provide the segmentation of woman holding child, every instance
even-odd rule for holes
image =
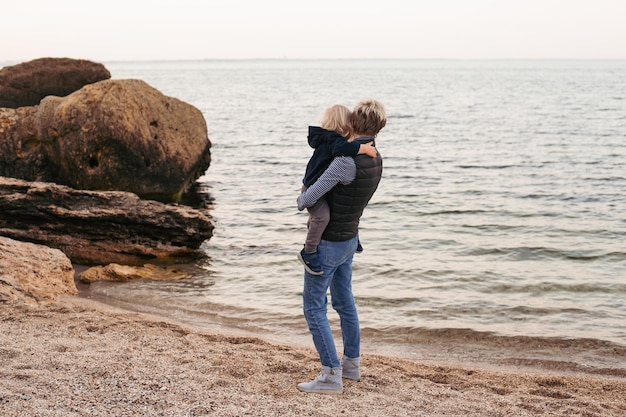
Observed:
[[[312,381],[298,384],[298,389],[305,392],[328,394],[341,394],[343,390],[342,378],[360,381],[360,332],[359,321],[352,291],[352,259],[359,248],[358,227],[361,215],[376,190],[382,175],[382,158],[375,148],[374,141],[379,132],[386,124],[386,115],[384,107],[380,102],[370,99],[359,102],[351,112],[343,106],[333,106],[326,111],[322,120],[322,127],[309,127],[309,143],[316,149],[307,167],[302,194],[297,199],[298,209],[310,208],[309,231],[304,249],[298,254],[298,258],[305,266],[304,278],[303,305],[304,314],[322,365],[321,373]],[[339,313],[343,343],[343,358],[339,360],[327,314],[327,292],[330,288],[332,307]]]

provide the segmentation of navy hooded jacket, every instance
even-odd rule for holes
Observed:
[[[309,126],[308,142],[311,147],[315,149],[312,156],[307,165],[303,183],[306,187],[310,187],[321,175],[328,167],[335,157],[340,156],[349,156],[353,157],[358,155],[360,144],[357,142],[348,142],[345,137],[334,131],[330,131],[316,126]]]

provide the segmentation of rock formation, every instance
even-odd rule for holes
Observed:
[[[186,260],[200,256],[198,250],[203,241],[210,238],[214,227],[209,216],[201,210],[176,204],[167,204],[141,199],[133,193],[110,191],[83,191],[52,183],[32,182],[11,178],[0,177],[0,234],[14,239],[42,244],[62,250],[73,262],[86,265],[114,263],[129,264],[143,264],[150,260]]]
[[[80,276],[83,283],[95,280],[162,279],[178,279],[188,275],[172,267],[149,265],[147,261],[186,261],[202,255],[198,248],[212,235],[214,226],[205,210],[155,201],[177,202],[187,189],[184,200],[195,201],[201,207],[207,197],[193,194],[195,182],[210,165],[210,143],[204,118],[198,109],[177,99],[165,96],[141,80],[110,80],[111,75],[103,65],[83,60],[44,58],[0,69],[0,237],[0,259],[0,302],[23,299],[35,301],[60,294],[77,294],[71,262],[87,265],[111,264],[88,269]]]
[[[95,266],[86,270],[79,275],[79,280],[83,283],[89,284],[98,281],[106,281],[123,282],[141,279],[164,280],[175,280],[185,278],[191,275],[174,267],[148,264],[141,266],[120,265],[113,263],[105,266]]]
[[[86,85],[111,78],[111,74],[103,65],[89,61],[65,58],[41,58],[35,60],[0,69],[0,107],[17,108],[17,107],[37,105],[43,98],[49,95],[60,96],[65,96],[81,88]]]
[[[116,190],[133,192],[143,198],[165,201],[177,201],[185,190],[206,171],[210,163],[210,143],[204,118],[199,109],[177,99],[165,96],[141,80],[108,80],[88,85],[66,97],[48,96],[37,106],[14,109],[0,108],[0,175],[32,181],[52,182],[86,190]]]
[[[33,304],[37,301],[55,298],[61,294],[76,295],[77,291],[74,281],[74,270],[70,261],[61,251],[44,246],[14,240],[0,236],[0,302],[6,303],[18,301]]]

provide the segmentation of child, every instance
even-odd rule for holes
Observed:
[[[351,111],[343,105],[333,105],[326,109],[320,121],[321,127],[309,126],[308,142],[315,150],[307,165],[303,183],[302,192],[311,186],[321,175],[325,171],[336,156],[355,156],[359,154],[366,154],[371,157],[375,157],[378,153],[372,143],[362,144],[346,141],[353,133],[348,120]],[[305,245],[298,255],[298,259],[304,266],[307,272],[313,275],[322,275],[323,273],[317,252],[317,247],[324,231],[330,220],[330,211],[326,199],[322,197],[312,207],[308,208],[309,216],[307,224],[308,230]]]

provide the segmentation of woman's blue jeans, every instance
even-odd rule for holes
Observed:
[[[341,367],[327,315],[327,291],[330,290],[332,308],[339,314],[343,343],[343,354],[350,358],[360,358],[360,329],[357,311],[352,290],[352,260],[357,247],[358,237],[346,241],[338,242],[322,240],[317,248],[323,270],[323,275],[315,276],[304,271],[303,310],[306,320],[322,365],[334,368]]]

